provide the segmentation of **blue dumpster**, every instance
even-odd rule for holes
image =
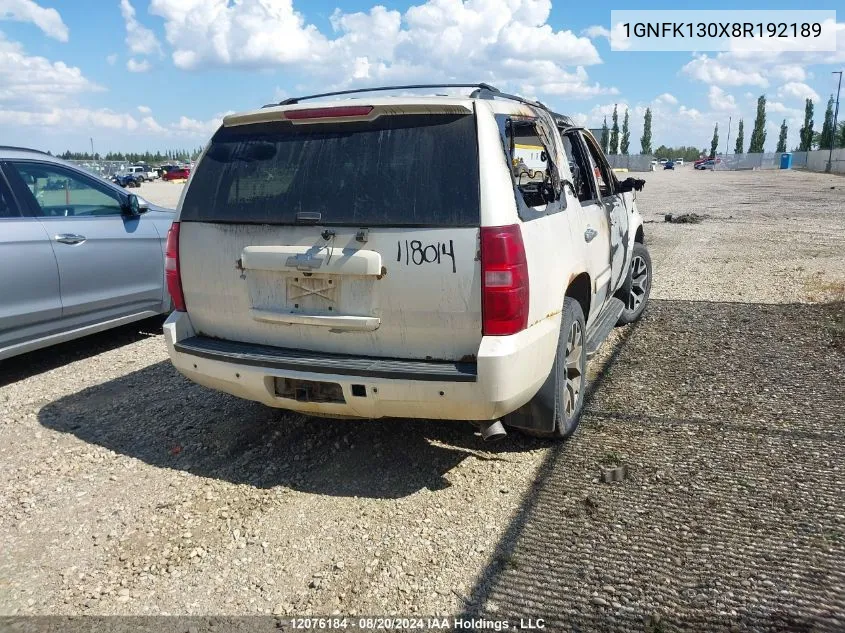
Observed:
[[[783,169],[791,169],[792,165],[793,157],[791,153],[784,153],[781,155],[780,168]]]

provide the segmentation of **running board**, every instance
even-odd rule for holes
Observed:
[[[611,297],[607,302],[603,310],[588,329],[586,344],[588,358],[594,356],[616,324],[625,306],[621,300],[615,297]]]

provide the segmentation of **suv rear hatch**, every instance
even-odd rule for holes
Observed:
[[[181,207],[179,248],[182,284],[186,307],[197,334],[234,341],[343,354],[410,359],[465,360],[476,355],[482,335],[479,247],[479,166],[475,116],[470,101],[467,105],[349,106],[267,111],[227,120],[215,136],[196,169]]]

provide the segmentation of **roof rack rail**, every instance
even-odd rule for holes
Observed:
[[[23,151],[31,152],[40,154],[47,155],[47,152],[31,148],[16,146],[4,145],[0,145],[0,150]]]
[[[489,84],[481,82],[482,83],[466,83],[422,84],[386,86],[338,91],[288,98],[276,103],[267,104],[262,107],[265,108],[297,104],[304,100],[309,100],[332,96],[337,96],[373,92],[419,89],[440,88],[475,88],[470,94],[470,98],[494,99],[499,98],[511,100],[543,109],[551,112],[547,106],[540,102],[504,92]]]

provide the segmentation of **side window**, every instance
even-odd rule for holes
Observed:
[[[4,179],[2,174],[0,174],[0,219],[6,218],[19,217],[20,215],[19,211],[11,195],[11,193]]]
[[[12,164],[34,197],[37,203],[36,214],[41,217],[54,217],[99,216],[122,215],[120,195],[82,175],[76,174],[59,166],[42,163],[28,162],[17,162]]]
[[[595,177],[599,187],[600,194],[602,198],[615,194],[615,179],[609,166],[602,152],[590,134],[583,134],[583,138],[589,150],[590,156]]]
[[[547,204],[554,199],[553,191],[550,182],[550,175],[548,151],[537,133],[533,119],[520,119],[497,116],[504,147],[510,162],[512,175],[516,190],[526,206],[538,211],[544,210]]]
[[[579,140],[575,132],[571,132],[563,137],[564,150],[568,159],[570,170],[572,174],[574,187],[579,201],[583,202],[594,199],[596,197],[593,191],[593,180],[590,176],[592,168],[591,164],[585,155],[582,143]]]

